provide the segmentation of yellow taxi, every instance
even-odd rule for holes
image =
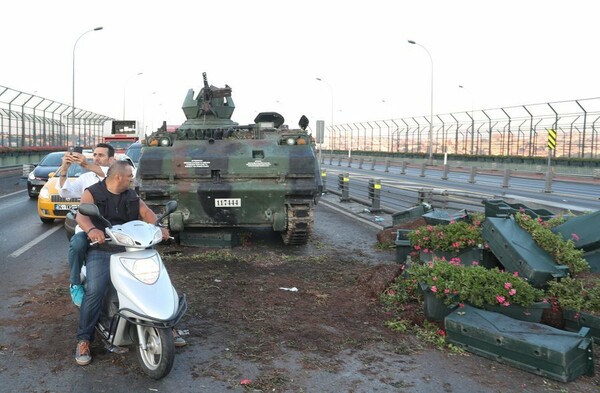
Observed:
[[[49,179],[40,191],[37,202],[39,216],[41,221],[46,224],[52,223],[56,219],[64,219],[70,210],[79,206],[80,198],[61,198],[58,191],[58,187],[59,178],[58,173],[51,173]],[[72,164],[68,169],[66,181],[73,181],[87,170],[77,164]],[[93,162],[91,154],[84,152],[88,162]]]

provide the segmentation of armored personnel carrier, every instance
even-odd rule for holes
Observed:
[[[322,192],[322,183],[313,140],[306,130],[308,119],[303,115],[299,123],[300,129],[288,129],[281,114],[273,112],[260,113],[252,124],[240,125],[230,119],[235,108],[231,95],[231,87],[218,88],[208,84],[206,73],[202,73],[204,86],[195,98],[193,89],[189,90],[183,104],[183,110],[187,119],[175,132],[167,132],[165,125],[148,137],[137,169],[136,182],[140,195],[151,208],[158,211],[171,199],[177,200],[179,208],[169,216],[169,229],[177,234],[182,244],[202,244],[201,239],[207,228],[267,227],[281,233],[285,245],[306,244],[313,225],[315,206]]]

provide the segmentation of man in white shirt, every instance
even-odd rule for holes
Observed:
[[[110,144],[100,143],[95,148],[93,154],[93,163],[89,163],[83,154],[76,152],[68,153],[64,155],[62,164],[57,171],[59,178],[58,190],[61,197],[66,198],[80,198],[86,188],[104,179],[109,167],[114,162],[114,149]],[[80,232],[75,233],[71,239],[68,256],[70,271],[70,291],[73,303],[79,307],[83,299],[84,292],[84,288],[80,280],[80,273],[88,246],[88,240],[86,232]],[[75,162],[88,171],[82,174],[76,179],[72,181],[67,181],[67,174],[69,167]]]

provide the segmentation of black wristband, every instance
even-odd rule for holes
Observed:
[[[88,234],[93,230],[98,228],[94,227],[91,227],[91,228],[87,230],[86,234],[90,235]]]

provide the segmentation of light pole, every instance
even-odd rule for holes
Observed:
[[[98,31],[103,29],[103,27],[97,27],[87,31],[81,34],[75,42],[73,47],[72,64],[72,134],[75,135],[75,52],[77,44],[82,37],[86,34],[94,31]],[[66,145],[68,145],[68,130],[66,136]]]
[[[123,116],[122,120],[126,120],[126,92],[127,86],[130,80],[135,77],[138,76],[143,75],[143,72],[139,72],[139,73],[132,75],[127,79],[124,86],[123,99]]]
[[[462,89],[467,91],[470,95],[471,101],[471,116],[470,114],[472,124],[471,126],[472,130],[471,145],[471,155],[475,154],[474,153],[474,144],[475,134],[474,125],[475,127],[474,120],[474,111],[473,109],[474,105],[474,101],[472,92],[468,89],[462,85],[458,85],[458,87]]]
[[[324,83],[328,86],[330,90],[331,102],[331,124],[330,126],[331,128],[332,140],[334,136],[334,129],[333,124],[334,126],[334,98],[333,89],[331,85],[325,80],[321,78],[317,77],[316,80]],[[332,144],[332,149],[333,147],[333,142]],[[350,150],[349,152],[349,157],[350,155]]]
[[[431,81],[430,104],[430,119],[429,124],[430,122],[429,135],[429,145],[428,149],[429,163],[433,165],[433,108],[434,86],[434,71],[433,59],[429,51],[422,45],[412,40],[408,40],[408,44],[413,44],[419,46],[424,49],[427,53],[430,59],[431,67]]]

